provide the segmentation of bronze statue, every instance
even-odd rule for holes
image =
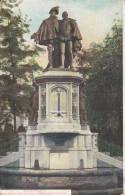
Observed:
[[[58,39],[57,41],[59,30],[59,23],[58,19],[56,15],[60,14],[59,13],[59,7],[57,6],[58,7],[54,7],[49,11],[50,17],[44,20],[40,26],[38,31],[31,36],[32,39],[38,44],[47,46],[48,51],[48,55],[49,67],[52,67],[54,65],[56,66],[58,60],[57,60],[59,55],[58,52],[59,51],[58,44]],[[56,59],[56,60],[53,59],[57,58]]]
[[[44,20],[40,26],[38,31],[31,36],[32,39],[38,44],[47,46],[48,50],[48,60],[49,62],[48,67],[59,68],[66,68],[71,67],[72,69],[73,59],[73,54],[75,51],[76,43],[79,43],[80,46],[79,51],[81,48],[80,41],[82,38],[76,22],[74,19],[68,18],[68,14],[65,10],[62,15],[63,20],[58,20],[57,16],[59,12],[59,7],[54,7],[49,11],[50,17]]]
[[[69,65],[72,69],[73,57],[73,50],[75,45],[75,41],[78,41],[82,39],[82,37],[76,23],[74,19],[68,18],[68,12],[66,11],[65,10],[62,14],[62,18],[63,18],[60,22],[59,29],[59,33],[60,49],[60,63],[62,68],[66,67],[66,69]]]

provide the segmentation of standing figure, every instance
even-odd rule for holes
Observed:
[[[30,103],[29,118],[29,124],[32,125],[36,125],[38,121],[38,99],[39,97],[38,86],[35,80],[36,79],[33,79],[33,83],[32,84],[33,88],[33,92],[31,98],[30,99]]]
[[[76,23],[74,19],[68,18],[68,14],[65,10],[62,14],[62,18],[63,18],[59,23],[59,33],[60,49],[60,60],[61,68],[66,68],[70,66],[72,69],[73,59],[73,46],[76,40],[77,41],[78,41],[82,39],[82,37]]]
[[[80,98],[79,102],[80,116],[80,122],[81,124],[85,122],[87,122],[87,116],[86,107],[85,109],[86,105],[85,98],[86,100],[85,92],[85,88],[84,83],[83,81],[80,85],[79,92],[79,98]]]
[[[48,55],[49,67],[53,67],[54,65],[59,64],[59,59],[58,61],[59,56],[58,39],[59,28],[59,24],[58,19],[56,15],[60,14],[59,13],[59,7],[53,7],[49,12],[50,15],[49,18],[45,19],[40,26],[38,31],[31,36],[32,39],[38,44],[42,45],[47,46],[48,51]]]
[[[38,118],[38,89],[36,86],[36,88],[32,95],[30,105],[30,110],[29,119],[29,123],[30,125],[34,125],[37,124],[38,120],[37,122]]]

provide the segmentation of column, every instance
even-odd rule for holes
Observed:
[[[38,124],[41,123],[41,86],[39,84],[39,104],[38,117]]]

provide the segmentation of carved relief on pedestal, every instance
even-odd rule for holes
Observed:
[[[72,85],[72,117],[74,120],[78,119],[78,86],[76,85]]]
[[[80,84],[79,89],[79,105],[80,111],[79,109],[80,113],[80,122],[82,123],[87,122],[87,116],[86,107],[86,103],[85,99],[86,101],[85,90],[84,82]]]
[[[42,85],[41,86],[41,118],[44,119],[46,118],[46,85],[44,84]]]
[[[49,93],[49,99],[48,97],[49,105],[49,116],[51,120],[63,120],[67,118],[68,110],[68,94],[67,90],[64,86],[58,85],[54,85],[50,88]]]
[[[32,95],[30,105],[29,121],[29,124],[32,125],[33,125],[37,124],[38,114],[38,88],[36,88]]]

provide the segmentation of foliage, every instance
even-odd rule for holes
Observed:
[[[93,44],[91,48],[87,51],[86,56],[86,61],[89,65],[89,68],[86,74],[84,73],[86,77],[86,88],[87,100],[88,118],[92,128],[100,133],[103,138],[111,142],[118,144],[122,144],[122,24],[120,20],[115,20],[110,33],[105,37],[104,41],[100,44]]]
[[[38,54],[39,50],[42,51],[36,46],[32,46],[27,43],[24,38],[24,34],[29,33],[29,21],[27,16],[23,17],[20,11],[17,9],[20,3],[18,0],[0,0],[0,32],[1,36],[0,41],[0,72],[1,70],[0,79],[0,100],[3,111],[1,115],[0,120],[4,122],[5,116],[4,117],[5,110],[10,110],[10,112],[14,117],[14,130],[16,130],[16,116],[22,113],[28,113],[30,93],[32,91],[32,87],[29,87],[33,76],[33,72],[40,70],[40,66],[36,63],[35,58]]]
[[[18,134],[15,132],[13,132],[13,126],[11,124],[7,124],[5,127],[5,130],[4,131],[0,133],[0,144],[1,142],[0,147],[0,155],[6,155],[7,152],[11,152],[11,151],[15,152],[13,151],[18,151],[19,139]],[[9,127],[9,132],[8,130]]]
[[[118,146],[120,145],[113,144],[109,142],[99,138],[98,141],[98,145],[99,151],[104,153],[105,153],[105,152],[110,154],[108,155],[115,157],[116,156],[117,157],[121,156],[119,157],[123,156],[123,151],[122,147]]]

